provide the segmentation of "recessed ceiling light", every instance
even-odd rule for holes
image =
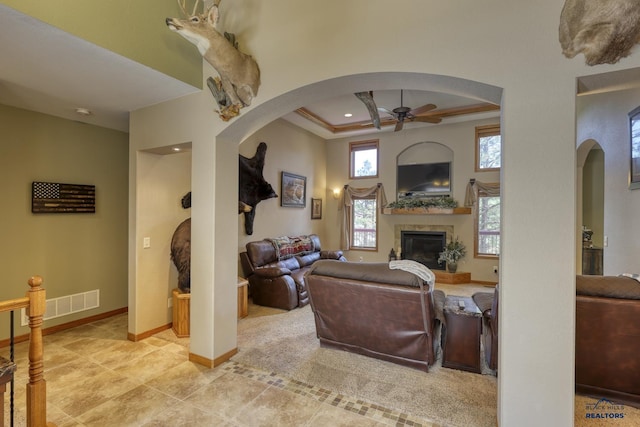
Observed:
[[[353,114],[351,113],[346,113],[345,112],[344,117],[349,118],[353,116]]]
[[[76,108],[76,110],[75,110],[77,114],[85,116],[89,116],[92,115],[92,111],[86,108]]]
[[[179,147],[175,147],[174,146],[173,151],[178,152],[181,150]]]

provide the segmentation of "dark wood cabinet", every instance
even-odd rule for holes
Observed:
[[[582,253],[582,274],[587,275],[603,275],[603,248],[583,248]]]
[[[444,312],[445,320],[445,326],[443,332],[443,357],[442,366],[445,367],[481,373],[480,347],[480,339],[482,324],[482,314],[471,297],[466,297],[447,295],[445,302]],[[463,302],[465,306],[460,306],[458,302]]]

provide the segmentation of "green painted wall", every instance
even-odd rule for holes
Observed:
[[[127,306],[128,174],[128,134],[16,108],[0,105],[0,180],[3,184],[2,205],[0,212],[0,257],[2,268],[2,284],[0,288],[0,300],[23,297],[28,288],[27,279],[35,274],[43,276],[47,299],[100,289],[100,308],[45,321],[44,328]],[[96,214],[31,214],[31,185],[32,181],[39,181],[96,185]],[[0,318],[0,339],[8,337],[8,322]],[[16,330],[16,334],[27,334],[27,328]]]
[[[74,0],[0,0],[1,3],[111,51],[133,60],[198,88],[202,88],[202,58],[196,48],[180,36],[170,31],[165,24],[166,17],[180,17],[179,8],[176,1],[138,0],[120,0],[98,1]]]

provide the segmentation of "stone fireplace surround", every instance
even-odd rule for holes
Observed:
[[[401,246],[401,231],[431,231],[446,232],[446,242],[449,242],[453,235],[454,231],[454,227],[451,225],[434,225],[412,224],[396,224],[394,227],[394,247],[397,252]]]

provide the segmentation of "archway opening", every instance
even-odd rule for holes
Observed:
[[[604,183],[605,153],[599,143],[590,139],[580,144],[577,151],[578,189],[577,224],[581,227],[581,231],[578,235],[580,240],[577,256],[581,262],[577,263],[578,269],[578,274],[603,275],[603,252],[605,244],[604,221]]]
[[[203,337],[217,342],[213,345],[217,347],[218,336],[228,336],[230,332],[223,330],[225,323],[235,323],[237,319],[227,319],[221,322],[219,317],[222,312],[217,310],[218,302],[228,295],[229,284],[235,281],[238,272],[230,266],[238,266],[237,253],[230,251],[228,247],[238,246],[238,238],[237,227],[229,227],[230,222],[238,219],[237,213],[229,210],[228,204],[220,203],[221,199],[231,201],[238,193],[237,170],[232,170],[229,165],[237,164],[238,146],[261,129],[292,111],[309,103],[330,97],[364,91],[391,89],[408,89],[446,92],[474,99],[480,102],[489,102],[500,106],[502,98],[502,88],[453,77],[418,73],[371,73],[346,76],[313,83],[291,90],[248,110],[234,120],[215,140],[215,193],[217,202],[214,207],[216,220],[214,224],[215,245],[214,256],[214,288],[213,293],[215,316],[214,332],[213,337]],[[198,227],[198,217],[194,214],[194,230]],[[195,341],[204,338],[192,335],[192,348]],[[198,318],[197,306],[193,308],[192,316]],[[194,259],[192,264],[212,261]],[[333,191],[327,186],[327,192]],[[474,150],[472,145],[469,150]]]

